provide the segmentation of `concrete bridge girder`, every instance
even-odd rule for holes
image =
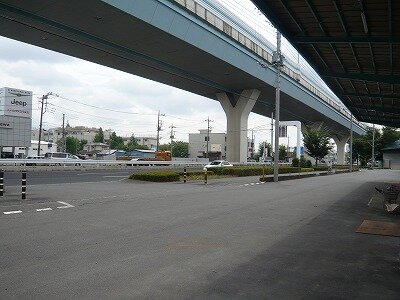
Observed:
[[[260,91],[256,89],[248,89],[242,91],[238,96],[225,93],[217,93],[216,96],[220,103],[226,115],[227,121],[226,160],[233,162],[247,162],[247,139],[248,117],[254,106],[260,94]]]

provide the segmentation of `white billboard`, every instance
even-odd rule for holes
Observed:
[[[0,89],[0,115],[9,116],[21,117],[28,118],[32,118],[32,92],[11,88],[4,87]]]

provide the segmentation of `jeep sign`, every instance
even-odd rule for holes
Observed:
[[[32,118],[32,92],[17,89],[9,88],[5,87],[0,89],[0,115],[9,116],[21,117],[28,118]]]

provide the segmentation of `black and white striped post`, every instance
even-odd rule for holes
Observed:
[[[0,195],[2,198],[4,191],[4,170],[0,170]]]
[[[187,179],[187,170],[185,166],[184,171],[184,176],[183,174],[184,183],[186,183]]]
[[[207,170],[205,167],[204,174],[204,183],[207,184],[207,177],[208,173],[207,175]]]
[[[22,200],[26,199],[26,177],[27,179],[26,174],[26,170],[23,170],[22,173]]]

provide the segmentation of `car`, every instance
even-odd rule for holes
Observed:
[[[27,156],[26,159],[34,161],[35,160],[43,159],[46,157],[42,156],[32,155],[34,156]],[[35,162],[34,162],[27,162],[26,165],[29,166],[35,166],[39,164]]]
[[[61,160],[66,161],[64,160],[71,161],[76,161],[75,165],[77,166],[81,166],[81,164],[80,162],[82,161],[78,156],[70,154],[71,153],[56,152],[52,152],[54,153],[46,153],[45,156],[46,159],[57,160]],[[54,165],[61,165],[61,163],[58,163]]]
[[[232,167],[233,165],[227,161],[223,160],[215,160],[210,163],[206,165],[205,165],[203,169],[206,170],[210,168],[217,168],[228,167]]]

